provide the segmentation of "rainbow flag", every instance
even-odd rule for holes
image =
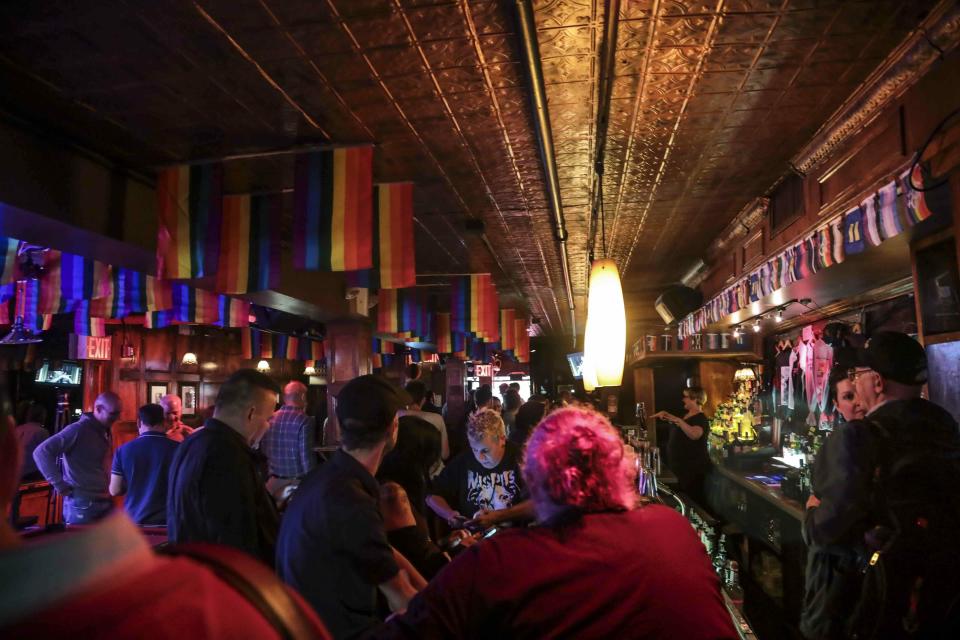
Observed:
[[[321,361],[324,357],[324,344],[322,340],[308,338],[304,338],[299,340],[297,351],[297,357],[291,359],[307,361]]]
[[[412,287],[416,286],[413,205],[413,185],[409,183],[388,183],[375,185],[373,202],[375,215],[375,268],[379,266],[380,287],[386,289]]]
[[[39,309],[40,293],[39,281],[34,279],[17,281],[15,316],[23,319],[24,327],[32,332],[37,333],[48,329],[52,320],[52,315],[43,314]]]
[[[61,270],[60,265],[61,255],[59,251],[50,249],[47,253],[46,260],[46,270],[39,279],[39,296],[38,311],[43,314],[59,314],[73,311],[78,301],[63,297],[61,282]]]
[[[295,168],[294,205],[294,267],[301,269],[332,271],[349,271],[373,268],[372,249],[373,222],[372,199],[372,147],[366,146],[313,152],[298,155]]]
[[[896,191],[898,187],[895,180],[880,188],[875,196],[875,208],[878,214],[879,229],[883,240],[890,239],[903,231],[904,225],[901,221],[901,208],[898,204]]]
[[[88,300],[109,295],[111,284],[111,271],[109,265],[81,256],[64,252],[59,254],[61,295],[66,300]]]
[[[428,339],[431,333],[429,324],[430,316],[427,309],[428,303],[426,295],[423,290],[415,288],[399,289],[398,299],[400,316],[399,323],[399,331],[413,341],[424,341]]]
[[[459,332],[452,332],[452,345],[453,355],[461,359],[466,360],[467,340],[467,335]]]
[[[526,363],[530,361],[530,346],[527,319],[515,319],[515,335],[516,345],[515,352],[518,362],[522,363]]]
[[[104,318],[91,316],[91,303],[87,300],[80,301],[74,312],[74,333],[78,335],[98,337],[106,336],[106,324]]]
[[[373,352],[371,357],[372,367],[375,370],[382,369],[383,365],[383,359],[380,353]]]
[[[90,315],[95,317],[116,319],[123,318],[133,313],[142,313],[146,311],[145,284],[145,275],[129,269],[113,267],[112,271],[110,292],[108,296],[91,300]]]
[[[515,328],[516,310],[512,308],[507,309],[500,309],[500,329],[501,345],[503,350],[512,352],[515,348],[516,344],[515,335]]]
[[[225,293],[237,294],[277,288],[280,277],[280,239],[281,199],[275,195],[231,195],[223,198],[223,220],[217,282],[218,289]]]
[[[400,317],[399,290],[395,289],[381,289],[378,294],[377,309],[377,323],[376,328],[377,332],[395,334],[400,332]]]
[[[5,285],[15,281],[18,271],[17,253],[20,241],[16,239],[8,237],[0,237],[0,285]]]
[[[434,325],[436,349],[438,353],[448,354],[453,352],[453,343],[451,331],[451,313],[436,313],[434,319]]]
[[[299,337],[282,334],[276,336],[276,344],[275,357],[291,360],[295,360],[299,359]]]
[[[242,339],[242,348],[245,355],[249,353],[249,359],[268,359],[272,358],[274,353],[273,346],[273,335],[259,330],[249,329],[241,334]],[[243,344],[245,340],[249,344]]]
[[[148,311],[145,315],[144,326],[148,329],[159,329],[168,327],[174,324],[180,324],[176,319],[176,313],[172,310],[165,310],[161,311]]]
[[[176,321],[183,323],[208,324],[216,324],[220,319],[220,311],[218,295],[212,292],[195,288],[185,284],[173,284],[173,305]]]
[[[345,272],[346,287],[350,288],[357,288],[376,289],[380,288],[379,267],[376,266],[376,252],[374,260],[375,264],[374,268]]]
[[[494,342],[499,341],[499,308],[498,296],[490,274],[474,274],[467,276],[454,278],[451,284],[451,327],[454,332],[469,333],[482,340]]]
[[[145,291],[146,307],[148,311],[161,311],[173,309],[173,304],[172,283],[152,276],[146,276]]]
[[[392,342],[378,338],[373,338],[372,352],[380,354],[391,354],[395,353],[396,344]]]
[[[157,258],[157,276],[166,279],[189,279],[213,275],[218,265],[222,213],[223,171],[222,164],[184,165],[161,170],[158,176],[157,188],[159,223]]]
[[[249,326],[250,303],[246,301],[222,295],[218,295],[218,318],[217,325],[223,327],[242,328]]]

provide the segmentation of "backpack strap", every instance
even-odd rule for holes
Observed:
[[[278,577],[264,565],[241,552],[231,548],[216,545],[195,543],[196,544],[168,545],[156,550],[159,554],[174,557],[185,557],[204,565],[248,601],[284,640],[293,640],[330,637],[304,611],[302,605],[292,597]]]

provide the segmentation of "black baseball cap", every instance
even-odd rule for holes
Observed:
[[[883,331],[875,334],[868,339],[863,347],[857,350],[855,366],[868,367],[887,379],[907,385],[916,386],[924,384],[927,380],[927,361],[925,351],[921,344],[906,334],[889,331]]]
[[[412,401],[408,393],[382,376],[370,374],[351,379],[336,396],[336,414],[341,427],[349,430],[351,423],[361,423],[367,429],[379,430],[388,427],[398,411],[407,407]]]

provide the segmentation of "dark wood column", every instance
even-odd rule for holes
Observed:
[[[323,441],[328,445],[339,444],[339,428],[336,417],[336,396],[345,384],[355,377],[372,373],[371,353],[372,345],[372,331],[369,321],[358,319],[345,319],[326,323],[326,341],[328,370],[328,419]]]

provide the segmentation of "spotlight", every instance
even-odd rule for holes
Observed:
[[[783,310],[778,308],[775,318],[776,323],[781,323],[783,320]]]
[[[739,326],[735,326],[733,330],[733,334],[732,334],[735,339],[739,339],[741,335],[740,327]]]
[[[761,330],[760,318],[757,318],[754,323],[753,326],[753,331],[758,334]]]

